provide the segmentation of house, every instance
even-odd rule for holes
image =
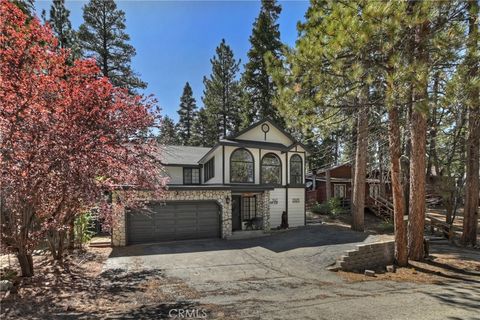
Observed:
[[[150,199],[151,214],[147,215],[117,207],[119,217],[113,229],[112,236],[113,245],[120,246],[129,244],[187,239],[218,238],[228,239],[245,231],[263,233],[280,226],[284,215],[289,227],[305,226],[305,162],[308,152],[305,146],[298,141],[272,120],[267,119],[258,122],[236,134],[222,139],[211,148],[180,146],[166,146],[162,158],[166,174],[169,178],[168,189],[162,199]]]
[[[307,205],[311,205],[316,202],[321,203],[325,202],[332,197],[341,199],[344,204],[349,205],[352,195],[353,190],[352,185],[352,177],[353,171],[350,163],[344,163],[331,167],[314,170],[306,175],[306,180],[307,194],[306,198]],[[381,173],[377,170],[373,170],[368,173],[366,181],[366,201],[367,207],[372,197],[376,199],[383,196],[388,201],[391,197],[391,188],[388,176],[381,179],[381,175],[388,172]]]

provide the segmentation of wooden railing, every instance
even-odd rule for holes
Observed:
[[[392,202],[380,196],[369,196],[368,199],[367,203],[367,207],[376,215],[381,218],[387,220],[391,220],[393,217],[394,210]]]

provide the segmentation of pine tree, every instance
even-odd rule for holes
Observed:
[[[253,25],[252,35],[250,37],[251,48],[248,53],[249,60],[245,65],[245,70],[243,74],[242,81],[246,96],[242,114],[243,118],[243,125],[247,126],[259,118],[269,117],[283,124],[283,121],[277,111],[271,103],[276,92],[276,87],[267,70],[266,55],[273,59],[279,59],[281,55],[281,51],[283,46],[280,40],[280,35],[279,26],[277,20],[281,11],[281,6],[276,4],[275,0],[262,0],[261,10]]]
[[[208,114],[205,108],[201,108],[198,113],[192,125],[192,130],[191,145],[196,146],[212,147],[218,140],[218,123],[215,118]]]
[[[240,124],[240,116],[238,110],[240,106],[241,92],[239,82],[236,78],[240,62],[235,60],[233,52],[229,45],[228,46],[223,38],[216,50],[216,54],[210,61],[212,65],[212,73],[209,78],[205,77],[203,82],[205,86],[204,95],[202,99],[205,107],[205,114],[213,119],[215,124],[219,122],[220,126],[215,126],[208,129],[214,132],[217,139],[221,136],[225,137],[229,133],[238,131]]]
[[[162,120],[159,133],[158,140],[161,144],[168,145],[177,145],[180,143],[178,135],[174,121],[169,116],[165,116]]]
[[[72,57],[73,59],[77,58],[81,56],[81,52],[79,47],[77,35],[73,29],[71,23],[69,19],[70,12],[65,6],[65,0],[53,0],[53,2],[50,11],[50,18],[48,21],[52,29],[58,40],[60,48],[68,49],[72,49]]]
[[[480,65],[479,58],[479,48],[480,34],[478,24],[480,10],[478,0],[468,0],[468,24],[469,26],[467,44],[467,55],[465,63],[467,69],[466,74],[468,115],[468,127],[466,175],[465,201],[463,227],[462,240],[463,244],[468,245],[475,246],[477,241],[477,230],[479,215],[479,174],[480,152],[479,148],[480,140],[480,91],[478,82]]]
[[[182,145],[191,145],[193,123],[197,116],[197,107],[196,102],[193,96],[193,92],[191,87],[187,81],[184,87],[182,95],[180,99],[180,106],[178,111],[179,117],[179,121],[177,126],[179,135],[181,139]]]
[[[108,77],[113,84],[117,86],[126,88],[133,92],[137,88],[145,88],[147,84],[139,79],[130,66],[131,59],[136,53],[135,48],[127,42],[131,39],[125,31],[126,27],[125,22],[125,13],[118,9],[114,0],[91,0],[83,8],[83,13],[84,23],[80,26],[78,35],[80,40],[80,45],[86,56],[95,58],[104,76]]]

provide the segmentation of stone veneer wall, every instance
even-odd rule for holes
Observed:
[[[270,198],[270,192],[268,191],[264,191],[259,197],[258,195],[257,206],[257,211],[258,209],[261,214],[262,212],[263,222],[263,228],[266,233],[270,230],[270,204],[269,206]]]
[[[232,232],[231,200],[231,192],[228,190],[187,190],[183,191],[166,191],[164,197],[158,201],[174,201],[203,200],[215,200],[222,210],[221,223],[222,228],[221,231],[222,238],[226,238],[230,236]],[[112,232],[112,246],[126,246],[126,240],[125,209],[120,205],[114,206],[116,220]],[[227,196],[230,200],[227,204]]]

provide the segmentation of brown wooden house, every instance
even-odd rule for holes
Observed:
[[[332,198],[337,198],[341,199],[344,205],[349,205],[352,197],[352,177],[353,171],[350,163],[344,163],[333,167],[315,170],[307,174],[306,179],[306,187],[307,185],[306,198],[307,206],[310,206],[317,202],[322,204]],[[371,171],[367,177],[366,194],[366,205],[371,202],[371,198],[376,198],[382,197],[388,200],[391,198],[391,188],[388,179],[381,179],[380,174],[376,171]]]

